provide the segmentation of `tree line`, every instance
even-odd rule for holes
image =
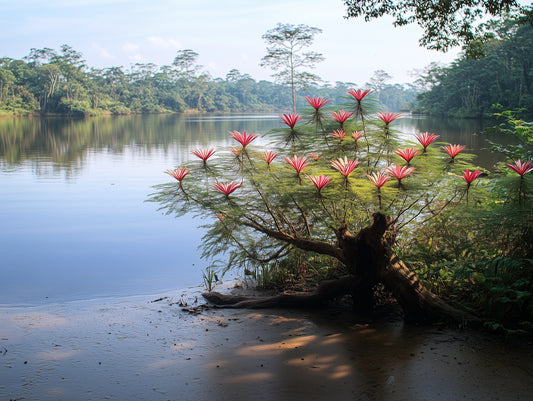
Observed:
[[[137,63],[127,70],[122,67],[113,67],[101,69],[91,68],[85,62],[82,54],[68,45],[62,45],[59,51],[50,48],[32,49],[29,54],[20,60],[5,57],[0,59],[0,115],[46,114],[83,115],[182,112],[277,112],[293,108],[292,87],[264,80],[256,81],[248,74],[232,68],[224,79],[211,77],[197,62],[198,54],[191,49],[179,50],[171,65],[159,67],[152,63]],[[390,85],[385,82],[392,77],[382,71],[376,71],[375,78],[369,84],[382,94],[391,109],[410,108],[415,99],[416,89],[400,85]],[[355,88],[355,83],[339,81],[333,84],[299,86],[296,107],[304,107],[303,97],[311,93],[329,97],[334,104],[343,103],[347,91]]]
[[[152,63],[137,63],[127,70],[122,67],[113,67],[102,69],[89,68],[83,59],[83,54],[64,44],[59,51],[48,48],[31,50],[29,55],[20,60],[5,58],[0,59],[0,108],[4,114],[49,113],[94,115],[105,114],[184,112],[189,110],[206,111],[240,111],[249,110],[262,111],[271,109],[271,105],[277,103],[282,107],[288,104],[288,93],[269,82],[255,82],[249,75],[233,70],[228,73],[225,80],[211,78],[208,74],[198,71],[199,66],[195,62],[197,54],[190,50],[179,51],[172,65],[159,67]]]

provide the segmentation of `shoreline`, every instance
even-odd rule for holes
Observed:
[[[85,298],[71,299],[62,300],[52,299],[48,300],[48,296],[39,303],[35,301],[26,304],[20,303],[15,303],[11,304],[7,303],[0,303],[0,310],[13,309],[52,307],[74,304],[72,305],[87,303],[87,304],[94,303],[118,302],[121,301],[126,302],[130,300],[134,302],[137,298],[141,301],[151,297],[157,298],[164,294],[163,296],[172,296],[181,290],[178,290],[169,288],[158,291],[149,291],[132,295],[123,294],[94,296]],[[201,285],[192,285],[183,289],[182,288],[181,292],[190,292],[196,289],[198,293],[203,292]]]
[[[26,308],[0,309],[0,399],[79,400],[300,400],[352,399],[359,400],[525,400],[533,393],[533,348],[531,344],[506,344],[499,339],[468,330],[461,331],[433,326],[409,326],[393,316],[361,318],[342,308],[311,310],[248,310],[207,308],[200,297],[201,286],[161,294],[90,300]]]

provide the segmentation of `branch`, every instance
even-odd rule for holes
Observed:
[[[326,242],[311,239],[301,238],[297,238],[284,232],[273,230],[258,224],[254,221],[247,218],[248,221],[241,221],[242,225],[249,227],[270,237],[290,244],[300,249],[334,257],[342,263],[346,263],[346,260],[342,250],[331,244]]]
[[[291,199],[299,211],[301,215],[306,228],[307,234],[310,235],[311,235],[311,230],[308,221],[307,217],[304,211],[297,202],[291,194]]]

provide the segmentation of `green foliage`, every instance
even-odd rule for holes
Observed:
[[[500,152],[506,155],[511,162],[515,160],[522,160],[526,161],[533,160],[533,122],[528,122],[516,117],[525,111],[524,109],[516,111],[507,110],[503,110],[501,105],[494,106],[498,111],[493,114],[501,123],[497,126],[488,128],[486,132],[495,132],[501,135],[516,138],[517,144],[508,144],[504,146],[497,143],[492,143],[492,150]]]
[[[428,0],[424,1],[416,0],[384,1],[377,2],[373,0],[344,0],[347,10],[347,17],[351,18],[362,17],[367,21],[389,15],[393,18],[393,24],[398,27],[413,23],[417,24],[423,29],[423,34],[420,40],[420,44],[425,47],[442,51],[446,51],[450,48],[462,44],[470,44],[486,34],[485,25],[480,23],[485,16],[503,16],[511,11],[527,13],[527,8],[523,10],[515,0],[461,0],[453,2],[442,0]]]
[[[502,170],[490,174],[490,179],[478,183],[474,197],[468,205],[452,209],[419,228],[408,246],[401,247],[404,258],[411,261],[421,279],[435,292],[452,298],[492,320],[485,327],[508,334],[518,334],[533,329],[533,201],[531,195],[533,176],[530,172],[520,176],[505,166],[500,166]],[[520,140],[520,144],[503,149],[499,146],[494,148],[504,151],[513,161],[521,157],[531,157],[531,125],[515,118],[513,112],[503,111],[498,115],[506,121],[496,128],[503,135],[512,136]]]
[[[342,267],[330,257],[294,250],[286,255],[270,262],[271,263],[254,266],[254,270],[244,269],[244,276],[253,279],[253,284],[260,288],[282,291],[288,288],[295,289],[306,290],[315,286],[323,280],[332,279],[344,273]]]
[[[215,270],[211,267],[207,267],[202,273],[202,277],[204,285],[207,291],[212,291],[215,286],[219,281],[218,275],[217,274]]]
[[[0,57],[0,115],[19,115],[37,113],[54,113],[85,116],[111,114],[190,112],[271,112],[289,109],[292,104],[291,88],[265,81],[257,82],[247,74],[242,74],[236,69],[229,72],[225,80],[219,78],[213,79],[196,64],[196,53],[189,49],[179,51],[172,65],[159,67],[151,63],[134,65],[128,73],[120,67],[101,69],[88,69],[82,59],[82,55],[68,46],[62,46],[60,53],[52,49],[33,49],[23,61]],[[353,86],[338,81],[335,86],[325,85],[317,88],[307,79],[308,86],[296,85],[297,93],[302,96],[296,99],[296,107],[301,108],[305,106],[303,97],[309,93],[316,93],[324,97],[328,97],[335,103],[342,103],[347,91]],[[380,89],[383,101],[392,110],[409,105],[414,101],[415,93],[412,89],[397,85],[387,85]]]

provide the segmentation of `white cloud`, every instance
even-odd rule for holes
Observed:
[[[151,36],[147,38],[148,43],[152,46],[154,46],[162,48],[176,48],[176,49],[181,47],[181,43],[173,38],[166,38],[159,36]]]

